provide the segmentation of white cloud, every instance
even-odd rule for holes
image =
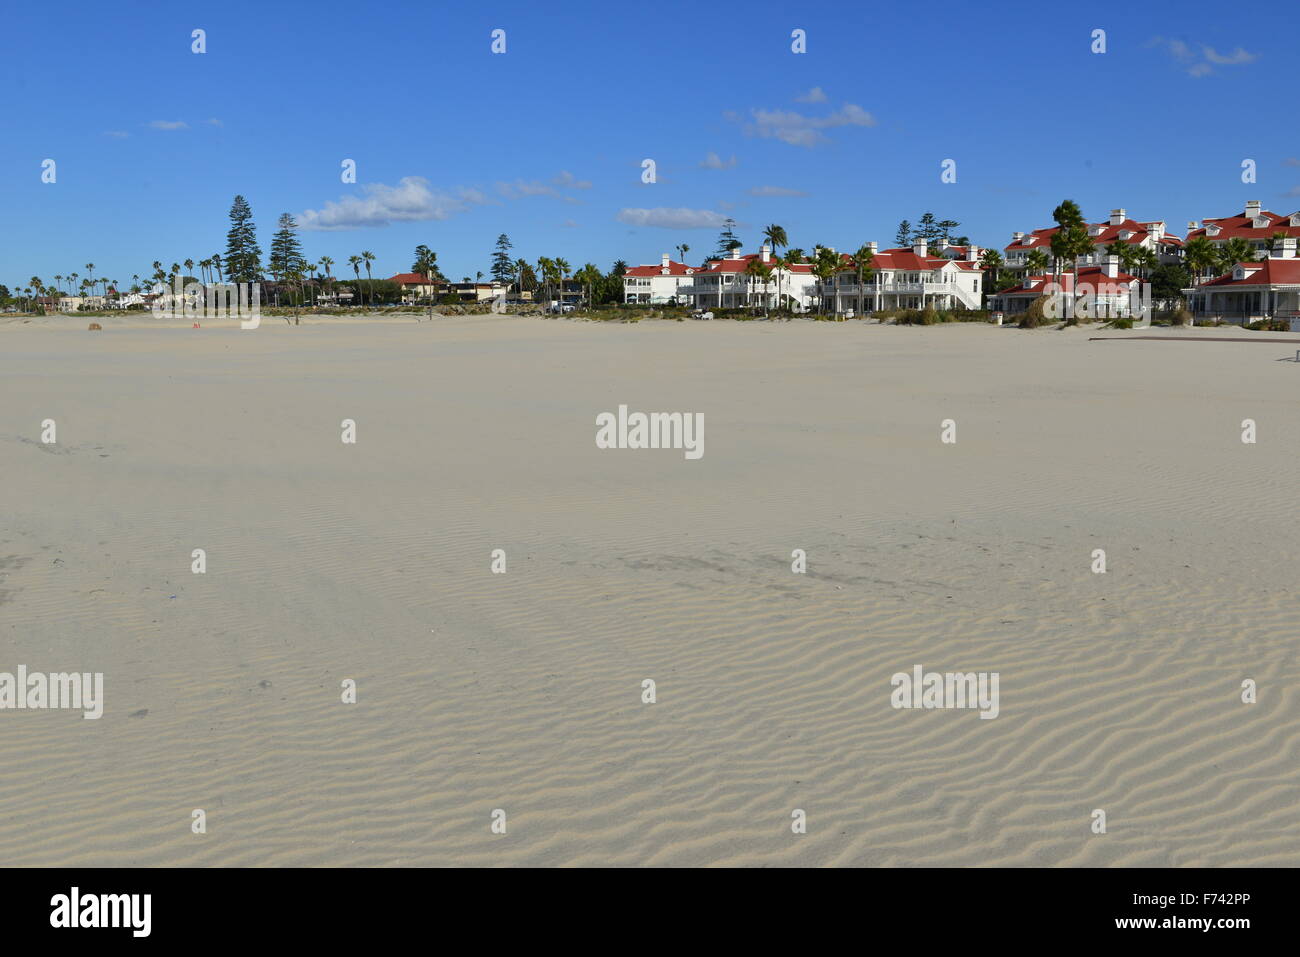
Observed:
[[[705,158],[699,164],[700,168],[719,170],[736,167],[737,163],[737,159],[733,154],[728,161],[723,161],[716,152],[709,152]]]
[[[578,180],[570,171],[564,170],[552,179],[552,183],[559,187],[577,189],[589,189],[593,186],[591,182],[586,180]]]
[[[716,228],[721,226],[726,218],[723,214],[710,210],[700,210],[685,208],[674,208],[658,207],[653,209],[637,208],[624,208],[617,215],[618,221],[634,226],[649,226],[676,229],[707,228]]]
[[[824,117],[812,117],[794,111],[751,109],[752,122],[747,125],[746,132],[759,137],[778,139],[789,144],[810,148],[828,140],[822,130],[849,126],[870,127],[876,125],[876,120],[871,114],[855,104],[846,104],[839,110]]]
[[[330,201],[321,210],[308,210],[298,215],[297,222],[301,229],[326,231],[352,229],[370,226],[385,226],[395,222],[445,220],[486,200],[478,190],[462,189],[454,193],[430,188],[429,181],[421,176],[403,177],[395,187],[380,183],[361,186],[363,196],[347,196],[336,202]]]
[[[823,90],[817,85],[803,95],[795,98],[795,102],[808,103],[822,103],[827,101],[827,96]]]
[[[762,186],[749,189],[749,193],[754,196],[771,197],[799,197],[806,196],[807,193],[796,189],[792,189],[769,185]]]
[[[1179,62],[1189,75],[1197,78],[1213,74],[1216,66],[1244,65],[1256,61],[1260,55],[1251,53],[1238,46],[1229,54],[1220,54],[1215,48],[1202,44],[1196,44],[1200,49],[1200,53],[1196,52],[1193,45],[1178,39],[1156,36],[1147,45],[1165,48],[1175,60]]]
[[[188,129],[188,124],[183,121],[170,121],[156,120],[149,123],[149,126],[154,129],[171,131],[174,130]]]
[[[1212,63],[1220,65],[1231,65],[1251,63],[1258,59],[1258,55],[1249,53],[1239,46],[1229,55],[1221,55],[1213,48],[1207,46],[1203,47],[1205,58]]]

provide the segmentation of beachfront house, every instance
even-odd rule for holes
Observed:
[[[1111,209],[1107,222],[1087,224],[1086,228],[1095,248],[1091,254],[1077,257],[1076,266],[1101,266],[1107,253],[1106,247],[1118,242],[1131,247],[1150,250],[1155,256],[1158,263],[1179,263],[1183,260],[1184,240],[1169,233],[1164,221],[1140,222],[1129,218],[1124,208]],[[1013,270],[1025,269],[1027,256],[1036,249],[1051,258],[1051,239],[1060,229],[1054,226],[1033,231],[1029,233],[1015,232],[1011,243],[1004,247],[1005,268]]]
[[[662,304],[693,305],[693,293],[687,291],[694,283],[693,277],[698,268],[673,261],[664,253],[659,264],[630,267],[624,274],[624,302],[631,304]]]
[[[681,287],[684,293],[693,296],[697,308],[787,308],[798,313],[809,309],[814,299],[816,280],[808,263],[797,263],[778,266],[769,245],[763,244],[759,253],[743,255],[737,250],[730,251],[726,256],[710,260],[694,274],[692,284]],[[746,271],[754,261],[762,263],[770,271],[766,279]]]
[[[1096,318],[1136,315],[1138,310],[1132,307],[1140,284],[1138,278],[1120,270],[1119,256],[1107,254],[1099,266],[1079,266],[1077,273],[1077,287],[1074,271],[1063,271],[1059,276],[1052,273],[1025,276],[1020,285],[990,296],[989,309],[1011,315],[1024,313],[1035,299],[1044,295],[1075,293],[1075,300],[1085,300],[1078,312]],[[1060,303],[1061,313],[1055,318],[1065,318],[1064,303]]]
[[[857,265],[849,255],[841,255],[842,268],[824,283],[818,283],[817,292],[823,310],[839,314],[851,310],[858,314],[884,310],[934,308],[943,310],[962,309],[978,310],[982,304],[983,275],[978,260],[983,251],[978,247],[947,247],[942,255],[934,256],[925,242],[918,242],[909,248],[895,248],[877,251],[877,243],[866,244],[873,254],[862,285],[858,284]]]
[[[1275,244],[1272,254],[1259,261],[1238,263],[1226,274],[1183,291],[1193,316],[1241,324],[1276,319],[1300,320],[1300,260],[1297,256],[1297,238],[1288,237]]]
[[[1232,239],[1241,239],[1247,242],[1259,253],[1268,254],[1277,235],[1293,239],[1300,239],[1300,212],[1289,214],[1278,214],[1262,209],[1260,201],[1248,201],[1242,214],[1221,218],[1205,219],[1200,227],[1192,228],[1187,237],[1189,241],[1194,238],[1203,237],[1219,248]]]

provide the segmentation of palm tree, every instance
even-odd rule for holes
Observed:
[[[1026,255],[1025,260],[1026,274],[1031,276],[1038,275],[1042,275],[1049,263],[1048,255],[1041,249],[1033,249]]]
[[[563,305],[564,287],[564,281],[570,276],[571,266],[564,258],[556,258],[553,262],[557,272],[557,276],[559,292],[558,299],[561,306]]]
[[[62,291],[62,281],[64,277],[57,273],[54,277],[56,284],[59,288],[60,294]]]
[[[1217,260],[1217,251],[1213,243],[1203,235],[1188,240],[1184,249],[1184,257],[1189,269],[1192,273],[1193,285],[1199,285],[1206,273],[1213,267]]]
[[[354,270],[354,274],[356,278],[356,285],[358,293],[356,297],[358,303],[361,298],[359,294],[360,288],[359,279],[360,267],[362,263],[362,258],[357,255],[351,255],[348,261]]]
[[[375,261],[375,254],[370,251],[362,251],[361,258],[364,263],[367,274],[369,299],[371,307],[373,308],[373,283],[371,269],[371,263]]]
[[[1004,264],[1003,256],[994,249],[988,249],[983,252],[980,260],[980,264],[983,270],[992,273],[992,283],[995,290],[997,287],[1000,270]],[[985,281],[985,292],[987,296],[989,283]]]
[[[94,282],[93,278],[95,265],[92,263],[84,265],[87,270],[87,278],[91,280],[92,284],[91,291],[93,296],[94,288]]]
[[[766,227],[763,233],[765,239],[772,250],[774,254],[781,248],[788,246],[788,238],[784,228],[775,224]]]
[[[522,300],[523,289],[523,285],[525,270],[530,267],[526,260],[520,258],[514,262],[514,266],[517,292]]]
[[[864,292],[863,287],[866,276],[871,275],[874,252],[869,244],[864,243],[852,254],[857,273],[858,289],[858,312],[865,312],[864,303]]]
[[[819,311],[824,313],[825,307],[825,286],[840,268],[840,259],[837,253],[828,248],[817,246],[812,267],[812,271],[821,282],[823,289]]]
[[[187,278],[193,278],[194,259],[189,258],[184,261],[184,264]]]
[[[211,261],[217,272],[218,282],[224,282],[224,278],[222,270],[222,262],[220,254],[214,253],[211,259]]]
[[[1257,258],[1256,249],[1246,240],[1239,237],[1233,237],[1225,242],[1220,249],[1217,264],[1222,273],[1227,273],[1239,262],[1254,262]]]

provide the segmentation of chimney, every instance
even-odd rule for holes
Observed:
[[[977,246],[971,245],[966,249],[966,260],[973,262],[978,260],[982,252],[981,248]]]
[[[1024,233],[1018,231],[1013,233],[1013,242],[1019,242],[1024,238]]]
[[[916,240],[912,246],[912,252],[917,256],[923,258],[928,255],[928,250],[927,243],[923,240]]]
[[[1248,201],[1245,205],[1244,217],[1252,219],[1259,216],[1261,208],[1261,201]]]
[[[1109,224],[1112,226],[1117,226],[1126,220],[1126,210],[1122,208],[1110,210],[1110,217]]]
[[[1188,221],[1187,226],[1189,232],[1196,230],[1198,227],[1198,223],[1195,221]]]
[[[670,254],[664,253],[661,258],[661,274],[667,275],[670,271]]]
[[[741,255],[739,247],[731,249],[728,253],[728,258],[732,260],[737,260],[741,258]]]
[[[1153,223],[1146,224],[1149,232],[1154,241],[1158,241],[1165,237],[1166,224],[1162,221]]]
[[[878,244],[874,241],[870,241],[867,245],[873,255],[874,256],[878,251]]]
[[[771,261],[771,247],[765,242],[760,248],[760,261],[766,264]]]
[[[1102,270],[1105,276],[1109,278],[1116,278],[1119,273],[1119,257],[1115,255],[1107,255],[1102,258]]]

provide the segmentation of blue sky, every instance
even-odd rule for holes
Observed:
[[[718,216],[732,215],[750,248],[768,222],[785,225],[793,245],[853,248],[869,240],[891,245],[898,222],[930,210],[982,245],[1005,246],[1011,232],[1048,225],[1052,207],[1069,196],[1095,221],[1115,206],[1184,234],[1187,220],[1233,214],[1250,198],[1279,213],[1300,209],[1300,138],[1296,132],[1296,3],[1255,3],[1238,15],[1221,3],[1029,4],[626,4],[100,3],[9,4],[0,41],[0,88],[5,89],[5,149],[0,152],[0,283],[85,269],[127,283],[156,259],[169,263],[224,251],[227,209],[237,192],[252,204],[264,253],[280,212],[304,217],[303,241],[308,257],[331,256],[343,273],[348,255],[372,249],[378,276],[408,270],[416,244],[430,245],[452,279],[486,270],[497,234],[509,233],[516,257],[561,256],[574,265],[651,262],[684,241],[692,261],[715,248]],[[1258,183],[1242,184],[1241,162],[1256,160]],[[357,162],[356,185],[339,180],[344,158]],[[490,33],[506,30],[506,54],[492,54]],[[1107,53],[1091,53],[1091,32],[1105,29]],[[793,29],[807,31],[807,53],[791,52]],[[957,182],[939,181],[944,159],[957,161]],[[41,183],[41,162],[57,162],[57,183]],[[657,163],[657,183],[640,182],[645,157]],[[207,53],[190,52],[195,28],[206,30]]]

